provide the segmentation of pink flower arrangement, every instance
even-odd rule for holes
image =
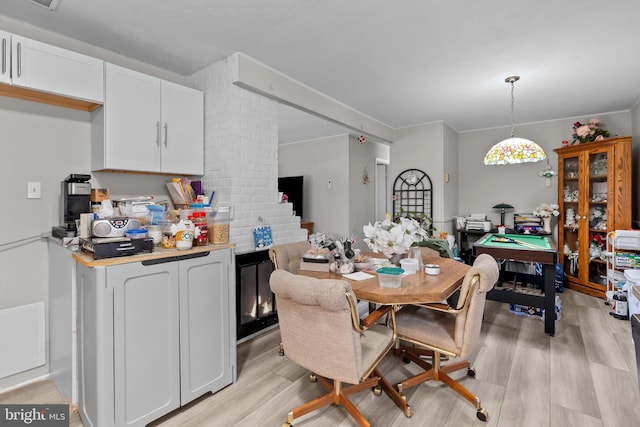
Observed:
[[[598,118],[591,118],[585,125],[580,122],[575,122],[573,125],[573,130],[572,141],[563,140],[561,145],[566,146],[578,143],[583,143],[603,140],[604,139],[610,136],[609,132],[603,128]]]

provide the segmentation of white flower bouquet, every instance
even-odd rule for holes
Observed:
[[[398,222],[391,222],[389,215],[385,220],[375,222],[372,226],[371,222],[363,227],[365,237],[363,240],[373,252],[383,254],[389,258],[395,254],[401,254],[406,253],[413,244],[428,239],[428,234],[415,219],[400,217]]]
[[[533,211],[533,215],[537,217],[547,217],[554,216],[556,217],[560,215],[559,209],[559,205],[555,204],[550,204],[544,203],[539,206]]]

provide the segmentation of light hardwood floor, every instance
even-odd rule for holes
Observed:
[[[441,384],[424,384],[408,391],[407,398],[412,408],[413,417],[407,419],[385,395],[377,396],[367,390],[353,397],[354,403],[375,427],[398,426],[446,426],[555,427],[578,426],[632,427],[640,425],[640,396],[636,372],[635,352],[628,322],[615,319],[601,300],[568,290],[560,295],[563,307],[561,320],[556,323],[556,337],[549,337],[544,334],[542,320],[517,316],[509,312],[507,304],[487,301],[478,354],[474,364],[477,374],[474,379],[465,377],[465,370],[453,376],[481,398],[483,406],[490,414],[487,424],[477,420],[473,406]],[[238,349],[238,379],[236,383],[213,395],[206,396],[156,422],[153,426],[237,426],[246,427],[279,426],[285,421],[288,410],[323,393],[320,383],[308,383],[308,373],[284,357],[278,356],[279,332],[275,329],[240,345]],[[61,399],[50,381],[43,381],[0,396],[0,403],[59,403]],[[293,424],[300,427],[355,426],[342,408],[328,407],[299,419]],[[379,367],[381,371],[391,382],[397,382],[416,370],[415,364],[406,365],[397,357],[389,354]],[[71,415],[71,426],[83,426],[76,412]]]

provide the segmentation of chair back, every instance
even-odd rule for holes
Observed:
[[[457,309],[463,309],[466,305],[466,308],[456,316],[454,337],[456,347],[460,350],[459,357],[464,358],[468,356],[475,347],[479,337],[487,292],[492,289],[499,276],[499,270],[496,260],[491,256],[487,254],[481,254],[476,259],[470,270],[466,274],[462,284]]]
[[[318,279],[292,274],[284,270],[275,270],[270,276],[270,286],[276,297],[281,337],[286,356],[299,365],[319,375],[353,384],[359,383],[362,370],[362,352],[359,333],[353,328],[351,308],[348,298],[352,299],[354,308],[356,302],[350,284],[344,280]]]
[[[272,246],[269,250],[269,257],[274,264],[276,269],[280,269],[288,271],[294,274],[299,272],[301,257],[311,248],[311,244],[307,241],[296,242]]]

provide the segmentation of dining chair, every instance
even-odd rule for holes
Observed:
[[[275,245],[269,249],[269,256],[276,269],[282,269],[290,272],[294,274],[298,273],[302,256],[311,249],[311,244],[307,241],[300,241],[297,242]]]
[[[499,272],[496,260],[488,254],[480,254],[464,277],[457,306],[453,308],[446,304],[425,304],[404,306],[396,314],[398,344],[396,352],[401,352],[405,363],[414,362],[425,370],[397,384],[398,391],[402,393],[408,389],[430,380],[441,381],[476,406],[477,417],[484,422],[488,419],[488,413],[481,405],[480,399],[458,382],[452,379],[448,374],[466,368],[468,377],[475,377],[475,370],[470,366],[469,356],[476,350],[482,322],[486,293],[491,290],[498,279]],[[440,365],[443,358],[457,358],[446,365]],[[425,355],[431,357],[431,363],[424,359]]]
[[[311,244],[307,241],[296,242],[283,244],[272,246],[269,250],[269,256],[274,265],[275,269],[280,269],[288,271],[294,274],[298,274],[300,267],[301,258],[305,253],[311,249]],[[281,342],[280,344],[278,352],[280,356],[284,356],[284,350]]]
[[[270,286],[276,297],[282,342],[289,360],[311,371],[310,378],[312,382],[319,380],[328,393],[290,410],[283,427],[289,427],[294,419],[331,404],[342,406],[361,427],[371,425],[349,399],[349,395],[372,388],[378,396],[382,391],[381,376],[375,367],[395,344],[394,312],[388,306],[371,314],[363,323],[358,316],[355,297],[350,284],[346,281],[337,279],[320,279],[292,274],[283,270],[275,270],[270,277]],[[388,325],[378,323],[384,314]]]

